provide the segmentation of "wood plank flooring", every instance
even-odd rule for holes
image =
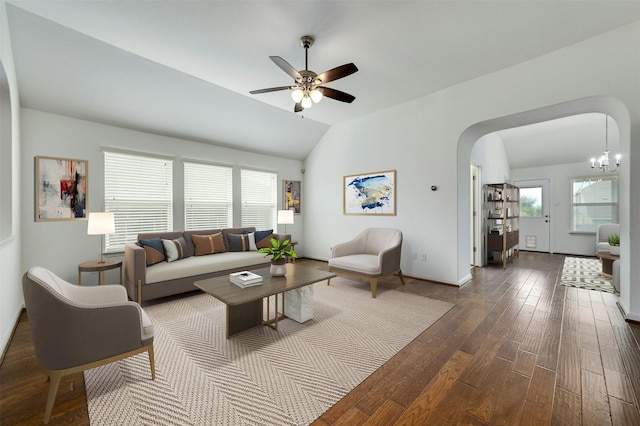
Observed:
[[[499,266],[474,269],[472,281],[460,288],[411,279],[402,287],[395,278],[380,283],[379,287],[414,293],[455,303],[455,307],[313,423],[317,425],[517,425],[521,424],[566,425],[640,425],[640,349],[637,342],[640,326],[623,320],[614,295],[560,286],[556,282],[561,271],[564,256],[521,252],[520,257],[503,271]],[[33,350],[28,321],[23,314],[0,370],[0,425],[42,424],[48,383],[38,368]],[[50,424],[89,424],[83,376],[79,374],[66,378],[61,384]],[[300,260],[310,266],[326,268],[326,263],[308,260]]]

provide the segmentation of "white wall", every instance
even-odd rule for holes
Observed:
[[[5,1],[0,1],[0,59],[7,75],[11,97],[12,120],[11,161],[12,190],[10,198],[1,200],[2,203],[10,203],[12,207],[12,216],[11,237],[0,242],[0,351],[3,353],[7,345],[23,305],[21,278],[22,274],[20,252],[21,239],[20,232],[20,204],[19,199],[20,189],[20,106],[13,57],[11,49],[6,12],[6,5]]]
[[[595,234],[587,234],[571,233],[571,179],[583,177],[594,177],[594,173],[586,160],[585,162],[532,168],[516,169],[511,171],[512,181],[550,178],[550,239],[552,251],[556,253],[595,256]],[[585,158],[589,156],[585,153]]]
[[[471,162],[476,165],[482,167],[481,185],[493,183],[499,183],[510,182],[510,167],[503,141],[499,134],[495,133],[491,133],[480,138],[473,147],[471,155]]]
[[[72,282],[77,282],[77,263],[99,259],[99,237],[86,235],[87,221],[35,222],[33,189],[35,185],[34,156],[47,156],[71,158],[88,160],[88,211],[101,211],[104,204],[104,169],[103,148],[113,148],[144,153],[151,153],[175,158],[174,167],[174,230],[183,229],[183,168],[181,160],[195,159],[240,167],[249,167],[278,173],[279,182],[278,205],[282,202],[282,179],[302,180],[302,162],[251,153],[100,124],[29,109],[22,109],[22,160],[23,168],[21,176],[23,196],[21,200],[22,215],[23,257],[22,269],[26,270],[35,265],[49,268],[62,277]],[[286,226],[288,230],[300,243],[295,250],[304,253],[304,241],[302,215],[296,215],[295,224]],[[83,284],[97,282],[97,276],[82,275]],[[117,269],[106,275],[108,283],[117,281]]]
[[[314,243],[306,251],[307,256],[328,259],[331,245],[350,238],[363,228],[370,226],[389,226],[401,229],[405,237],[402,268],[407,275],[456,284],[464,283],[469,277],[469,164],[473,144],[484,134],[514,126],[505,119],[502,124],[493,120],[590,96],[607,95],[621,100],[630,113],[626,129],[621,129],[621,151],[630,156],[629,164],[640,164],[640,96],[629,87],[637,87],[640,70],[640,23],[637,22],[606,34],[568,47],[527,62],[469,81],[422,98],[335,126],[325,136],[306,160],[306,192],[311,195],[305,225],[305,237]],[[397,217],[342,216],[342,175],[397,168]],[[629,274],[629,249],[635,258],[640,251],[640,215],[631,219],[628,213],[630,205],[640,205],[640,167],[621,173],[621,207],[627,211],[620,216],[624,232],[635,234],[629,247],[622,247],[623,258],[627,257],[622,267],[627,286],[622,302],[628,312],[640,314],[640,265],[633,263]],[[412,252],[427,253],[427,262],[410,260]],[[441,189],[434,193],[428,189],[434,183]],[[622,117],[615,120],[620,124],[626,120]]]

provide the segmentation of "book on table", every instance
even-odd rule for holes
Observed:
[[[234,284],[241,287],[249,287],[262,284],[263,277],[249,271],[242,271],[240,272],[230,273],[230,281]]]

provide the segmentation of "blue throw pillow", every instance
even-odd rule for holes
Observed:
[[[163,243],[161,238],[159,236],[158,238],[139,240],[138,242],[140,246],[144,248],[146,255],[146,262],[148,266],[164,261],[166,257]]]

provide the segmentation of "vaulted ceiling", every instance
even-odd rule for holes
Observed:
[[[640,1],[209,1],[7,1],[11,39],[22,106],[63,115],[201,142],[303,160],[331,126],[420,97],[457,84],[535,58],[640,19]],[[279,55],[299,70],[304,68],[304,52],[298,39],[307,33],[316,39],[309,51],[309,68],[318,73],[353,61],[360,71],[327,85],[357,97],[351,105],[326,98],[312,108],[296,114],[288,91],[251,95],[250,90],[293,84],[291,79],[268,58]],[[603,130],[578,130],[602,150]],[[505,134],[505,140],[530,140],[528,134]],[[574,120],[574,125],[596,126],[593,121]],[[511,156],[523,150],[506,148]]]

